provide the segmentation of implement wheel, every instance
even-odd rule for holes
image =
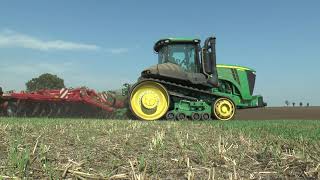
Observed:
[[[144,81],[135,85],[130,94],[129,105],[132,112],[137,118],[144,120],[157,120],[164,116],[167,112],[169,107],[170,101],[169,95],[165,87],[162,85],[156,82],[150,81]]]
[[[232,119],[234,117],[236,109],[234,104],[230,99],[226,98],[218,98],[214,103],[212,109],[213,107],[213,114],[216,119],[225,121],[228,120]]]

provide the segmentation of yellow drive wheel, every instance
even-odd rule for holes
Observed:
[[[214,103],[212,109],[213,107],[213,112],[215,117],[220,120],[229,120],[233,118],[235,114],[236,109],[234,104],[230,99],[226,98],[218,98]]]
[[[159,119],[166,114],[167,111],[169,107],[169,95],[165,87],[162,85],[156,82],[150,81],[144,81],[134,87],[130,95],[130,108],[134,115],[143,120],[155,120]]]

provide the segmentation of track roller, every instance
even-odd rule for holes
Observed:
[[[202,116],[202,118],[200,119],[205,120],[210,120],[210,114],[208,113],[203,113]]]
[[[176,117],[177,120],[185,120],[186,118],[186,117],[185,113],[184,113],[181,112],[177,114]]]
[[[168,112],[166,115],[166,119],[169,120],[175,120],[176,118],[175,114],[172,112]]]
[[[199,121],[197,120],[201,120],[201,115],[199,113],[195,112],[194,111],[191,115],[191,119],[194,120]]]

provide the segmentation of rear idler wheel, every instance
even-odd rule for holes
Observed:
[[[234,118],[235,113],[236,109],[236,107],[232,100],[231,100],[227,98],[218,98],[213,104],[212,108],[213,110],[213,115],[216,119],[225,121]]]
[[[164,86],[159,83],[151,81],[144,81],[134,85],[134,86],[132,90],[130,92],[129,105],[130,109],[134,116],[135,116],[139,119],[146,120],[157,120],[161,118],[166,115],[167,112],[170,104],[170,98],[167,90]]]

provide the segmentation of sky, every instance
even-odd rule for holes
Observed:
[[[25,82],[44,73],[50,73],[55,74],[64,79],[66,87],[73,87],[86,86],[100,91],[120,88],[122,84],[127,82],[132,83],[136,81],[143,69],[157,63],[157,56],[152,49],[155,42],[159,39],[166,37],[191,37],[200,38],[203,42],[206,37],[213,35],[217,36],[217,63],[247,66],[256,70],[257,74],[256,84],[254,93],[263,95],[269,106],[283,106],[285,101],[310,103],[312,105],[320,105],[320,80],[320,44],[320,1],[313,0],[305,1],[286,0],[250,1],[246,0],[238,1],[182,1],[164,0],[160,1],[144,0],[112,0],[108,1],[98,0],[31,0],[25,1],[12,0],[0,2],[0,85],[5,90],[25,90]]]

